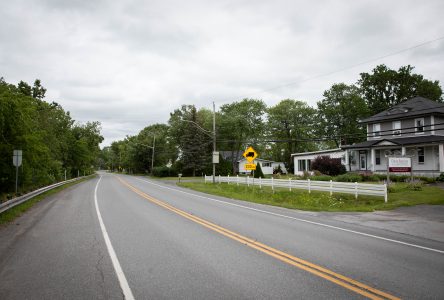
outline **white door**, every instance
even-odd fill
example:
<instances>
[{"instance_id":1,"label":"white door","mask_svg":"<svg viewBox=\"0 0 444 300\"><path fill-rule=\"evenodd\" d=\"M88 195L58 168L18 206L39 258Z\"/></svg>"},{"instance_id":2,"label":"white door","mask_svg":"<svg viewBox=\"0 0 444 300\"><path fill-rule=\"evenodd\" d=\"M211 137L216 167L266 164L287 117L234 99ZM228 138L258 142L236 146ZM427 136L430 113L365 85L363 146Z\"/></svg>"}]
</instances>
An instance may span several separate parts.
<instances>
[{"instance_id":1,"label":"white door","mask_svg":"<svg viewBox=\"0 0 444 300\"><path fill-rule=\"evenodd\" d=\"M360 153L359 156L360 170L364 170L368 169L366 167L366 154L364 153Z\"/></svg>"}]
</instances>

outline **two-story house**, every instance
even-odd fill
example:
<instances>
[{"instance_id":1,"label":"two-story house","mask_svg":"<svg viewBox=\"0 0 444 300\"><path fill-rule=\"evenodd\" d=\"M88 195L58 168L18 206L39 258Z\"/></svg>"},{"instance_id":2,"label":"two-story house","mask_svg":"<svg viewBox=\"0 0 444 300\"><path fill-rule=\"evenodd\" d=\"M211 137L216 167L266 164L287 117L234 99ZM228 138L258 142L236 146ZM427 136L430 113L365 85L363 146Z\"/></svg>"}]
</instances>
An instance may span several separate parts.
<instances>
[{"instance_id":1,"label":"two-story house","mask_svg":"<svg viewBox=\"0 0 444 300\"><path fill-rule=\"evenodd\" d=\"M444 104L421 97L415 97L380 113L360 121L367 126L367 141L351 145L345 145L341 147L345 152L345 164L348 171L358 171L385 172L387 168L387 155L392 154L408 155L412 157L412 167L416 175L425 176L437 176L444 171Z\"/></svg>"}]
</instances>

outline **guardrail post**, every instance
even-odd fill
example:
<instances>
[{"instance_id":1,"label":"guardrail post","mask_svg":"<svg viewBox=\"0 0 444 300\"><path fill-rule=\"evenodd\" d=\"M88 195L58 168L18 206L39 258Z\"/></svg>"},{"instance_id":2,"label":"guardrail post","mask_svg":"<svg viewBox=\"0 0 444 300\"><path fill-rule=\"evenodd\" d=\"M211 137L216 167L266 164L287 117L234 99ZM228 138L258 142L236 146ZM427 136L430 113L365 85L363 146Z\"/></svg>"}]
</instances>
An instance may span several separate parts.
<instances>
[{"instance_id":1,"label":"guardrail post","mask_svg":"<svg viewBox=\"0 0 444 300\"><path fill-rule=\"evenodd\" d=\"M384 188L385 194L384 199L385 197L385 203L387 203L388 199L387 184L384 184Z\"/></svg>"},{"instance_id":2,"label":"guardrail post","mask_svg":"<svg viewBox=\"0 0 444 300\"><path fill-rule=\"evenodd\" d=\"M333 184L331 179L330 181L330 195L332 195L333 191Z\"/></svg>"},{"instance_id":3,"label":"guardrail post","mask_svg":"<svg viewBox=\"0 0 444 300\"><path fill-rule=\"evenodd\" d=\"M249 176L248 175L246 180L247 182L247 186L249 186Z\"/></svg>"},{"instance_id":4,"label":"guardrail post","mask_svg":"<svg viewBox=\"0 0 444 300\"><path fill-rule=\"evenodd\" d=\"M237 175L237 187L239 184L239 175Z\"/></svg>"},{"instance_id":5,"label":"guardrail post","mask_svg":"<svg viewBox=\"0 0 444 300\"><path fill-rule=\"evenodd\" d=\"M261 190L262 184L261 177L259 177L259 184Z\"/></svg>"},{"instance_id":6,"label":"guardrail post","mask_svg":"<svg viewBox=\"0 0 444 300\"><path fill-rule=\"evenodd\" d=\"M228 173L227 177L228 177L227 183L228 182L229 185L230 183L230 175Z\"/></svg>"},{"instance_id":7,"label":"guardrail post","mask_svg":"<svg viewBox=\"0 0 444 300\"><path fill-rule=\"evenodd\" d=\"M271 181L272 190L274 191L274 179L272 176Z\"/></svg>"},{"instance_id":8,"label":"guardrail post","mask_svg":"<svg viewBox=\"0 0 444 300\"><path fill-rule=\"evenodd\" d=\"M293 190L291 188L291 178L289 178L289 191Z\"/></svg>"},{"instance_id":9,"label":"guardrail post","mask_svg":"<svg viewBox=\"0 0 444 300\"><path fill-rule=\"evenodd\" d=\"M355 182L355 199L359 198L358 197L358 184L359 183Z\"/></svg>"},{"instance_id":10,"label":"guardrail post","mask_svg":"<svg viewBox=\"0 0 444 300\"><path fill-rule=\"evenodd\" d=\"M311 192L311 180L310 179L306 179L308 180L308 189L310 195Z\"/></svg>"},{"instance_id":11,"label":"guardrail post","mask_svg":"<svg viewBox=\"0 0 444 300\"><path fill-rule=\"evenodd\" d=\"M220 185L221 181L221 176L219 174L218 179L219 177L219 182L218 182Z\"/></svg>"},{"instance_id":12,"label":"guardrail post","mask_svg":"<svg viewBox=\"0 0 444 300\"><path fill-rule=\"evenodd\" d=\"M207 177L205 173L204 178L204 179L205 185L207 181Z\"/></svg>"}]
</instances>

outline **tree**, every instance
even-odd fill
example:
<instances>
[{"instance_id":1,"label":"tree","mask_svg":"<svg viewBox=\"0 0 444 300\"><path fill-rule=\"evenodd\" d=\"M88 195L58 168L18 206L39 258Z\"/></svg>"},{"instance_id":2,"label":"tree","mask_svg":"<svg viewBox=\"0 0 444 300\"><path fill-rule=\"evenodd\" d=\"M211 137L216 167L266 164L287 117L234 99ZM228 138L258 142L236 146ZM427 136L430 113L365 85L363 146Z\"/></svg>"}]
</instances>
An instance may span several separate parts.
<instances>
[{"instance_id":1,"label":"tree","mask_svg":"<svg viewBox=\"0 0 444 300\"><path fill-rule=\"evenodd\" d=\"M258 163L256 165L256 170L254 172L254 178L264 178L264 175L262 170L261 165L262 164Z\"/></svg>"},{"instance_id":2,"label":"tree","mask_svg":"<svg viewBox=\"0 0 444 300\"><path fill-rule=\"evenodd\" d=\"M426 79L421 75L412 73L414 67L409 65L401 67L397 71L387 68L384 64L376 66L373 70L373 73L361 73L358 81L358 85L361 91L363 97L366 101L371 114L376 114L415 96L421 96L435 101L442 102L442 89L438 81L431 81Z\"/></svg>"},{"instance_id":3,"label":"tree","mask_svg":"<svg viewBox=\"0 0 444 300\"><path fill-rule=\"evenodd\" d=\"M232 152L231 158L232 170L236 169L237 160L241 158L236 156L236 155L248 145L253 145L260 153L262 149L258 141L262 139L265 131L264 115L266 110L266 105L262 100L252 99L244 99L241 101L223 105L220 107L220 113L216 115L218 149Z\"/></svg>"},{"instance_id":4,"label":"tree","mask_svg":"<svg viewBox=\"0 0 444 300\"><path fill-rule=\"evenodd\" d=\"M337 175L346 173L346 170L344 165L342 165L341 160L340 158L332 158L326 155L322 156L319 156L314 159L311 163L311 168L312 170L316 170L324 174L332 176L336 176Z\"/></svg>"},{"instance_id":5,"label":"tree","mask_svg":"<svg viewBox=\"0 0 444 300\"><path fill-rule=\"evenodd\" d=\"M267 121L268 134L272 140L273 139L288 140L284 143L280 143L272 144L271 147L273 154L272 159L279 161L284 161L289 168L291 165L291 154L296 152L316 150L316 146L313 142L304 141L304 139L311 139L314 135L315 121L316 111L305 102L291 99L287 99L281 101L276 105L268 109L268 123Z\"/></svg>"},{"instance_id":6,"label":"tree","mask_svg":"<svg viewBox=\"0 0 444 300\"><path fill-rule=\"evenodd\" d=\"M324 98L317 103L318 110L317 111L318 122L317 131L319 136L332 138L336 147L366 140L365 135L366 130L359 122L359 120L370 115L366 103L360 95L358 88L353 85L348 85L342 83L335 84L323 94Z\"/></svg>"},{"instance_id":7,"label":"tree","mask_svg":"<svg viewBox=\"0 0 444 300\"><path fill-rule=\"evenodd\" d=\"M46 89L41 85L41 81L38 79L36 79L32 88L32 97L36 99L40 99L40 100L44 98L45 97Z\"/></svg>"}]
</instances>

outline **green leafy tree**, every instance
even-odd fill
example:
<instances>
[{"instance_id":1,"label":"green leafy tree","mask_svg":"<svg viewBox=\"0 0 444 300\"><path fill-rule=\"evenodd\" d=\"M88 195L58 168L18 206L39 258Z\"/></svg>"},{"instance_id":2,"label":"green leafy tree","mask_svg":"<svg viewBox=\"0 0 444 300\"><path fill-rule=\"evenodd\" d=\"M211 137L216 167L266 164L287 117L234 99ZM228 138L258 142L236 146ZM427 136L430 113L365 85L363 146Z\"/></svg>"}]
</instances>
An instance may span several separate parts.
<instances>
[{"instance_id":1,"label":"green leafy tree","mask_svg":"<svg viewBox=\"0 0 444 300\"><path fill-rule=\"evenodd\" d=\"M342 83L335 84L323 94L324 98L317 103L318 124L317 129L318 135L324 137L332 137L336 147L366 140L365 129L359 122L359 120L369 115L369 111L365 102L361 96L357 87L353 85L348 85Z\"/></svg>"},{"instance_id":2,"label":"green leafy tree","mask_svg":"<svg viewBox=\"0 0 444 300\"><path fill-rule=\"evenodd\" d=\"M256 165L256 170L254 172L254 178L264 178L264 175L262 170L261 165L262 164L258 163Z\"/></svg>"},{"instance_id":3,"label":"green leafy tree","mask_svg":"<svg viewBox=\"0 0 444 300\"><path fill-rule=\"evenodd\" d=\"M375 67L372 73L361 73L358 81L358 85L364 98L366 101L372 115L387 109L408 99L417 96L421 96L435 101L442 102L442 89L438 81L432 81L424 79L423 75L412 73L414 67L409 65L401 67L397 71L393 70L382 64Z\"/></svg>"},{"instance_id":4,"label":"green leafy tree","mask_svg":"<svg viewBox=\"0 0 444 300\"><path fill-rule=\"evenodd\" d=\"M271 139L283 140L283 143L271 143L272 154L271 159L285 162L287 166L291 167L291 154L297 152L317 150L316 144L306 140L314 137L316 110L309 106L306 102L289 99L281 101L276 105L267 109L268 115L268 134Z\"/></svg>"}]
</instances>

